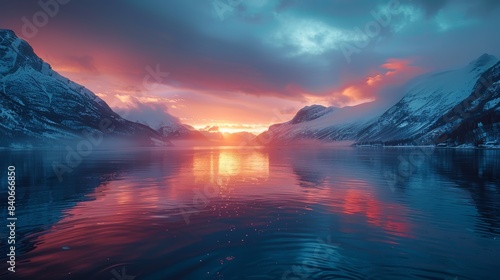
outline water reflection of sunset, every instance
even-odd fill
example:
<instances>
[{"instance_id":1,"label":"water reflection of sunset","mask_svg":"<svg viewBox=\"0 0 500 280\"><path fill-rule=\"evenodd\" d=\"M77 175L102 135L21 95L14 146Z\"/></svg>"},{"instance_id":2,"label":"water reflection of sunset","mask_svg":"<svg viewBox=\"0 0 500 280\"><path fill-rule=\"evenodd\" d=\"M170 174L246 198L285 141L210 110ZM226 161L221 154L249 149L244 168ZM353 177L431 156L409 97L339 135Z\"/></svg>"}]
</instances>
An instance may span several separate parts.
<instances>
[{"instance_id":1,"label":"water reflection of sunset","mask_svg":"<svg viewBox=\"0 0 500 280\"><path fill-rule=\"evenodd\" d=\"M112 279L112 268L127 266L127 272L139 279L164 279L167 274L169 279L206 279L207 275L227 275L228 270L254 275L255 267L269 267L278 274L267 273L277 279L291 266L276 266L275 260L282 260L288 264L302 264L304 260L315 260L327 271L347 267L347 275L370 261L396 260L403 271L413 263L438 257L435 252L444 254L435 262L443 262L463 252L463 240L475 238L475 231L465 231L456 220L449 220L449 213L433 212L418 204L422 194L409 189L391 192L380 173L367 173L373 167L349 151L315 150L293 150L208 148L197 150L165 150L141 151L135 154L113 154L114 159L89 158L92 167L75 170L83 180L67 181L58 186L28 185L23 207L31 207L40 213L19 217L23 220L44 225L35 231L26 231L20 236L19 277L25 279ZM456 210L465 215L471 213L471 205L458 205L456 201L464 201L464 193L442 188L434 203L439 206L454 205L449 210ZM498 251L486 251L490 243L466 242L467 250L490 255L475 264L479 267L492 267ZM219 194L200 198L211 181L218 183L220 179L224 180ZM331 252L341 257L332 261L326 255L317 253L316 249ZM74 184L78 194L67 201L68 189ZM449 239L450 229L461 232L456 238ZM471 263L477 258L465 256L460 262ZM353 257L361 260L353 266L348 266ZM481 220L470 219L469 229ZM443 275L430 275L426 278L444 279ZM319 240L331 240L326 247ZM434 261L423 269L433 269ZM51 194L50 198L43 196L48 190ZM189 213L188 224L183 213Z\"/></svg>"},{"instance_id":2,"label":"water reflection of sunset","mask_svg":"<svg viewBox=\"0 0 500 280\"><path fill-rule=\"evenodd\" d=\"M401 215L406 212L404 208L399 205L378 200L376 196L364 190L358 189L349 189L342 194L344 198L344 202L342 206L342 213L348 215L362 215L365 217L368 224L381 228L385 231L403 237L410 237L409 224Z\"/></svg>"},{"instance_id":3,"label":"water reflection of sunset","mask_svg":"<svg viewBox=\"0 0 500 280\"><path fill-rule=\"evenodd\" d=\"M362 218L367 224L381 229L385 232L402 237L411 237L410 223L405 217L409 210L403 206L395 203L384 201L379 198L375 187L363 180L347 179L342 179L336 180L329 178L325 178L325 180L312 191L308 191L303 194L306 201L312 204L329 205L329 212L339 214L343 221L344 229L347 232L353 232L356 230L349 227L353 224L349 220L356 218ZM304 186L304 182L299 180L300 186Z\"/></svg>"},{"instance_id":4,"label":"water reflection of sunset","mask_svg":"<svg viewBox=\"0 0 500 280\"><path fill-rule=\"evenodd\" d=\"M138 168L133 172L127 172L108 182L104 182L86 197L91 200L80 202L66 212L65 217L55 224L50 231L36 238L37 247L28 254L31 264L27 274L35 275L53 267L63 267L63 262L80 263L79 270L89 270L101 263L107 265L110 255L114 262L131 262L141 254L162 256L172 254L178 249L204 241L186 238L182 243L175 240L185 232L196 232L202 236L223 230L226 223L237 217L246 222L268 229L274 224L281 229L287 229L289 225L298 222L297 218L323 208L325 217L338 217L338 231L344 233L364 234L368 228L375 228L383 236L412 237L410 224L406 217L408 210L403 206L393 202L382 200L380 190L368 181L347 176L343 177L335 176L332 168L317 163L308 166L309 158L300 165L284 161L273 161L278 157L270 156L269 151L253 149L246 150L206 149L186 152L181 155L170 151L152 160L157 163L145 169ZM139 248L139 253L128 253L121 249L127 247L127 243L136 243L148 239L151 234L161 245L150 243ZM202 197L208 186L218 186L218 193L207 197ZM222 228L201 224L201 221L213 221L220 220ZM276 219L268 214L269 209L280 209L280 214ZM190 225L183 221L182 211L190 212ZM309 218L301 222L315 228L318 224ZM164 158L175 159L173 165L165 164ZM337 174L348 175L347 171L334 170ZM390 238L383 238L384 242L395 242ZM60 249L66 246L72 248L68 251ZM159 169L165 176L157 176ZM313 184L314 188L304 187Z\"/></svg>"},{"instance_id":5,"label":"water reflection of sunset","mask_svg":"<svg viewBox=\"0 0 500 280\"><path fill-rule=\"evenodd\" d=\"M194 154L193 163L193 173L196 183L217 183L218 180L225 179L251 179L249 178L266 179L269 177L269 159L268 154L255 150L249 150L242 153L236 153L233 151L219 150L221 151L206 153L198 153Z\"/></svg>"}]
</instances>

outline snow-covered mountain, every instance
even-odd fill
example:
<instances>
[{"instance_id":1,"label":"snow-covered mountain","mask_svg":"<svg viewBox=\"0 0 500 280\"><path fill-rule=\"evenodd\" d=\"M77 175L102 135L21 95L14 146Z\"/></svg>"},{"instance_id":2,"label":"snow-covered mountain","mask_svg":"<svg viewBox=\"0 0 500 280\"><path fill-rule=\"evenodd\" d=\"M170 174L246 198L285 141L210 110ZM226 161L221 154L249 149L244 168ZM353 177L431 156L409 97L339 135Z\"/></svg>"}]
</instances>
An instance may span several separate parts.
<instances>
[{"instance_id":1,"label":"snow-covered mountain","mask_svg":"<svg viewBox=\"0 0 500 280\"><path fill-rule=\"evenodd\" d=\"M404 93L403 98L395 104L388 104L384 107L374 102L351 107L338 108L315 105L305 107L299 111L293 119L287 122L270 126L268 130L257 137L253 144L284 144L305 139L314 139L327 141L350 140L360 143L383 143L392 145L407 144L437 144L445 142L451 145L458 145L470 143L493 142L500 140L499 88L500 64L494 56L485 54L461 69L423 75L403 86Z\"/></svg>"},{"instance_id":2,"label":"snow-covered mountain","mask_svg":"<svg viewBox=\"0 0 500 280\"><path fill-rule=\"evenodd\" d=\"M443 122L439 125L434 123L458 106L463 106L462 110L471 110L476 105L469 102L464 102L481 84L487 71L498 63L498 59L493 56L485 54L461 69L425 75L418 78L408 85L406 94L401 100L385 113L374 123L359 133L358 142L374 142L378 141L400 143L417 142L423 144L430 144L430 137L435 137L437 142L441 142L437 138L458 123ZM477 110L473 114L478 114L482 110ZM487 98L480 94L479 98Z\"/></svg>"},{"instance_id":3,"label":"snow-covered mountain","mask_svg":"<svg viewBox=\"0 0 500 280\"><path fill-rule=\"evenodd\" d=\"M428 144L438 143L450 146L464 145L487 146L498 145L500 142L500 62L498 62L492 67L484 72L476 83L470 95L434 122L430 128L421 135L416 135L416 141Z\"/></svg>"},{"instance_id":4,"label":"snow-covered mountain","mask_svg":"<svg viewBox=\"0 0 500 280\"><path fill-rule=\"evenodd\" d=\"M355 140L360 130L365 128L376 120L388 107L375 102L371 102L356 106L339 108L333 107L327 107L320 105L315 105L307 106L298 111L292 120L284 123L271 125L268 130L259 135L252 143L260 145L273 144L285 144L302 140L313 139L327 141Z\"/></svg>"},{"instance_id":5,"label":"snow-covered mountain","mask_svg":"<svg viewBox=\"0 0 500 280\"><path fill-rule=\"evenodd\" d=\"M194 140L209 141L209 139L199 131L195 129L195 128L191 126L186 124L182 124L181 122L172 122L167 125L162 125L158 130L163 136L170 140Z\"/></svg>"},{"instance_id":6,"label":"snow-covered mountain","mask_svg":"<svg viewBox=\"0 0 500 280\"><path fill-rule=\"evenodd\" d=\"M109 139L118 139L144 145L164 145L168 144L158 132L147 126L125 120L117 114L101 99L84 87L71 81L52 70L50 65L46 63L36 55L30 45L16 36L13 31L0 29L0 134L0 146L7 146L17 144L52 144L57 140L66 141L89 137Z\"/></svg>"}]
</instances>

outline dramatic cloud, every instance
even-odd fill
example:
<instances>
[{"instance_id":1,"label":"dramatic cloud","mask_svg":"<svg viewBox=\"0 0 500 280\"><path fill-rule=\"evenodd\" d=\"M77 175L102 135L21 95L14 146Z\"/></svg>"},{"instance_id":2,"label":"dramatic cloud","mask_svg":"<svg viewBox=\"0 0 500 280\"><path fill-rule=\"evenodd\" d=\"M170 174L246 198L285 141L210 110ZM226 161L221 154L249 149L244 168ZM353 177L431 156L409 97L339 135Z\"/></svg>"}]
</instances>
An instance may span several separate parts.
<instances>
[{"instance_id":1,"label":"dramatic cloud","mask_svg":"<svg viewBox=\"0 0 500 280\"><path fill-rule=\"evenodd\" d=\"M294 0L213 0L205 1L191 0L165 1L159 0L137 1L133 0L85 1L75 0L58 6L57 13L50 13L36 1L12 1L3 4L0 13L0 27L12 29L20 36L27 39L37 53L58 71L92 90L116 108L128 107L138 112L133 117L149 123L155 118L168 119L171 113L182 121L199 127L220 125L264 128L269 124L290 118L296 110L312 103L340 106L352 105L374 100L393 103L394 87L423 72L461 67L484 53L499 55L500 37L496 36L500 18L500 2L492 0L359 0L355 1L335 0L302 1ZM50 15L46 23L41 26L34 15L41 12ZM26 34L27 24L33 25L37 31Z\"/></svg>"}]
</instances>

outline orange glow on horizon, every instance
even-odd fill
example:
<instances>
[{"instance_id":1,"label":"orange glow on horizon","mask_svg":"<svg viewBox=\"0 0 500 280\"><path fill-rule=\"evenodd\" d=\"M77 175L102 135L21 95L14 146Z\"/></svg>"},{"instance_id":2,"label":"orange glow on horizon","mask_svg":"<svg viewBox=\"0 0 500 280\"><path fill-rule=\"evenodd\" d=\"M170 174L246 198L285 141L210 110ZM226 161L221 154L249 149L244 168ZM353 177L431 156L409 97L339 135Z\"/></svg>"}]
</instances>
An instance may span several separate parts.
<instances>
[{"instance_id":1,"label":"orange glow on horizon","mask_svg":"<svg viewBox=\"0 0 500 280\"><path fill-rule=\"evenodd\" d=\"M209 126L218 126L221 133L247 132L259 134L267 130L271 124L286 122L292 118L296 112L305 106L313 104L341 107L358 105L376 100L380 92L386 87L401 83L422 72L420 68L411 65L412 59L389 58L374 71L364 77L359 77L320 94L310 92L299 84L290 83L282 89L273 88L262 81L256 80L258 76L255 69L249 69L236 65L239 70L231 73L231 77L221 80L211 75L205 75L202 68L193 69L192 65L178 65L173 79L189 77L197 82L191 85L188 81L176 80L175 86L166 81L155 85L153 89L143 88L142 79L147 72L128 67L123 66L136 63L136 61L119 61L119 56L124 54L117 54L107 46L99 50L95 50L87 56L67 58L57 56L52 49L41 48L41 56L48 58L54 70L83 85L98 95L113 109L138 109L137 103L148 104L155 108L161 107L163 111L180 119L184 123L199 129ZM245 86L250 81L233 76L242 71L254 79L251 86ZM205 66L216 65L221 61L202 60ZM286 109L287 113L276 117L276 109L284 111L283 108L292 108L292 110ZM224 91L237 94L223 95ZM260 94L272 96L267 99ZM161 70L168 71L166 66ZM46 42L40 44L46 47ZM222 92L214 89L224 89ZM89 64L84 64L81 60Z\"/></svg>"},{"instance_id":2,"label":"orange glow on horizon","mask_svg":"<svg viewBox=\"0 0 500 280\"><path fill-rule=\"evenodd\" d=\"M205 128L210 127L215 127L219 128L214 132L227 133L232 133L247 132L256 135L263 132L267 130L269 126L274 123L264 124L247 124L225 123L207 123L205 124L193 125L194 128L201 131L205 130Z\"/></svg>"},{"instance_id":3,"label":"orange glow on horizon","mask_svg":"<svg viewBox=\"0 0 500 280\"><path fill-rule=\"evenodd\" d=\"M360 78L355 78L338 89L333 90L331 102L334 106L340 107L349 106L354 106L377 100L379 93L388 87L402 84L412 78L423 72L423 69L412 65L411 66L413 59L405 59L389 58L368 76Z\"/></svg>"}]
</instances>

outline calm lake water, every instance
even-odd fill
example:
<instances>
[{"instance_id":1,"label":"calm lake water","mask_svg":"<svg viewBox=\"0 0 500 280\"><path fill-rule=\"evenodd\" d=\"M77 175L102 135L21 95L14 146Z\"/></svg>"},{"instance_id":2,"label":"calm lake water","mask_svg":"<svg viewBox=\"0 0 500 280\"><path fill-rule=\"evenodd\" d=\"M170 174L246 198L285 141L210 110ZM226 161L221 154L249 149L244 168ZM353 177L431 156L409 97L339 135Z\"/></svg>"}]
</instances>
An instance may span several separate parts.
<instances>
[{"instance_id":1,"label":"calm lake water","mask_svg":"<svg viewBox=\"0 0 500 280\"><path fill-rule=\"evenodd\" d=\"M7 273L6 254L7 230L1 226L1 279L104 279L108 280L181 279L415 279L499 279L500 257L500 151L439 149L422 151L417 149L324 148L310 149L288 148L276 149L256 148L220 148L95 151L73 167L59 178L52 168L55 161L66 165L67 151L0 151L1 200L6 202L7 166L15 165L17 173L16 211L17 221L16 274ZM1 211L4 223L7 212L4 206Z\"/></svg>"}]
</instances>

